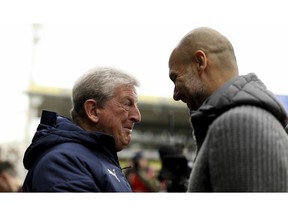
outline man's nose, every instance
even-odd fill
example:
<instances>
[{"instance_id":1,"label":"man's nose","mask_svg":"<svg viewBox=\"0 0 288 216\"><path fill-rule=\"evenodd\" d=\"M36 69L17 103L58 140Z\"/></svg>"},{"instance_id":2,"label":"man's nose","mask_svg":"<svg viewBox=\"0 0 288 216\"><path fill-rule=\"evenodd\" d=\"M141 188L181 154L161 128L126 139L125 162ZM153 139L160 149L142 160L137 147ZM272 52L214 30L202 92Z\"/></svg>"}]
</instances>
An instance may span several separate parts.
<instances>
[{"instance_id":1,"label":"man's nose","mask_svg":"<svg viewBox=\"0 0 288 216\"><path fill-rule=\"evenodd\" d=\"M175 101L179 101L180 100L179 93L179 92L176 87L174 87L173 98Z\"/></svg>"},{"instance_id":2,"label":"man's nose","mask_svg":"<svg viewBox=\"0 0 288 216\"><path fill-rule=\"evenodd\" d=\"M136 105L131 111L131 117L133 122L137 123L141 122L141 114L139 109Z\"/></svg>"}]
</instances>

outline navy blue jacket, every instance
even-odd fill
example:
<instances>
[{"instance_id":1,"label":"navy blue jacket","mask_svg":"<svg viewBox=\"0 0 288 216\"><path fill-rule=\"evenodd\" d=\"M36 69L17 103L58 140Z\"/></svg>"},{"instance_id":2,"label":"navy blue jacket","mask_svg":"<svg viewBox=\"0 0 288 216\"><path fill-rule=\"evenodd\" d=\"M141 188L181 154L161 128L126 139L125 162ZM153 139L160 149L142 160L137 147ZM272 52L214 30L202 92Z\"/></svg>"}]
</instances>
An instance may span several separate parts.
<instances>
[{"instance_id":1,"label":"navy blue jacket","mask_svg":"<svg viewBox=\"0 0 288 216\"><path fill-rule=\"evenodd\" d=\"M118 158L113 137L107 135L102 133L94 132L88 132L74 124L69 119L59 116L56 112L43 111L40 123L30 145L25 152L23 161L24 165L28 172L23 185L23 192L131 192L131 188L125 177L119 164Z\"/></svg>"}]
</instances>

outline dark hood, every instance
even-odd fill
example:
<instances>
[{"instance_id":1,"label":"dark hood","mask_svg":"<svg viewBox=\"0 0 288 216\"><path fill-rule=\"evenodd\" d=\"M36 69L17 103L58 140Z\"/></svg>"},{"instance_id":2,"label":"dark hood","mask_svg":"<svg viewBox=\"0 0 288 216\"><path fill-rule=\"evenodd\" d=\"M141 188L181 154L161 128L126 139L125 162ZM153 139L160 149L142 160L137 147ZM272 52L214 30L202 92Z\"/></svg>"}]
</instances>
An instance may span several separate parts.
<instances>
[{"instance_id":1,"label":"dark hood","mask_svg":"<svg viewBox=\"0 0 288 216\"><path fill-rule=\"evenodd\" d=\"M234 107L244 105L250 105L257 106L266 110L275 116L283 126L284 128L287 124L287 114L284 108L271 92L268 90L261 80L260 81L255 74L251 73L250 74L236 77L228 82L222 87L212 94L203 104L197 111L191 111L191 121L197 141L197 143L202 143L210 124L219 116L224 112Z\"/></svg>"},{"instance_id":2,"label":"dark hood","mask_svg":"<svg viewBox=\"0 0 288 216\"><path fill-rule=\"evenodd\" d=\"M38 158L49 149L50 149L57 145L64 143L78 143L86 146L87 148L94 149L100 148L113 155L114 158L117 158L117 155L113 137L107 135L102 133L94 132L88 132L73 123L67 118L58 115L55 112L43 111L40 123L30 145L25 152L23 160L24 166L28 171ZM102 144L105 143L105 145Z\"/></svg>"}]
</instances>

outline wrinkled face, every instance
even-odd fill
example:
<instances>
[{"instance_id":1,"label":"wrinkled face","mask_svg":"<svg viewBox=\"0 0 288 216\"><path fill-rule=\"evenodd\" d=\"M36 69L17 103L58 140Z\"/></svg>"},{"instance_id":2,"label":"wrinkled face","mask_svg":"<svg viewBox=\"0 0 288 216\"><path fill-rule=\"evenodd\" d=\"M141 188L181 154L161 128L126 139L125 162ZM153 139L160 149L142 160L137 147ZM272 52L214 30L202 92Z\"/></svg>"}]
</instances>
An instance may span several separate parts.
<instances>
[{"instance_id":1,"label":"wrinkled face","mask_svg":"<svg viewBox=\"0 0 288 216\"><path fill-rule=\"evenodd\" d=\"M132 138L132 131L135 123L141 122L141 115L137 105L138 97L135 88L131 86L121 86L115 90L114 96L106 102L103 108L99 109L99 121L97 126L99 130L114 137L117 151L120 151L130 143Z\"/></svg>"},{"instance_id":2,"label":"wrinkled face","mask_svg":"<svg viewBox=\"0 0 288 216\"><path fill-rule=\"evenodd\" d=\"M172 54L169 61L169 76L171 80L174 84L174 90L173 99L177 101L180 100L187 104L187 107L191 110L198 110L198 109L207 97L207 92L203 83L198 75L196 68L196 63L191 62L191 64L182 64L176 54Z\"/></svg>"}]
</instances>

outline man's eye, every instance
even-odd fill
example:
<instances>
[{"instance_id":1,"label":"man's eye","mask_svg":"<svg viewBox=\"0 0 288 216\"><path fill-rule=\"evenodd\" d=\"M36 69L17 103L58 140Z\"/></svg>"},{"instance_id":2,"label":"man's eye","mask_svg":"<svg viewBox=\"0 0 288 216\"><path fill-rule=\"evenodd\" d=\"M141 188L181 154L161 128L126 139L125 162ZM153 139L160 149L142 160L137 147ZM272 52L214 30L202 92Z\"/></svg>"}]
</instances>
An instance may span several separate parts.
<instances>
[{"instance_id":1,"label":"man's eye","mask_svg":"<svg viewBox=\"0 0 288 216\"><path fill-rule=\"evenodd\" d=\"M129 111L130 107L129 104L122 104L122 106L125 110Z\"/></svg>"},{"instance_id":2,"label":"man's eye","mask_svg":"<svg viewBox=\"0 0 288 216\"><path fill-rule=\"evenodd\" d=\"M121 105L125 110L129 110L131 105L132 104L128 101L121 104Z\"/></svg>"}]
</instances>

